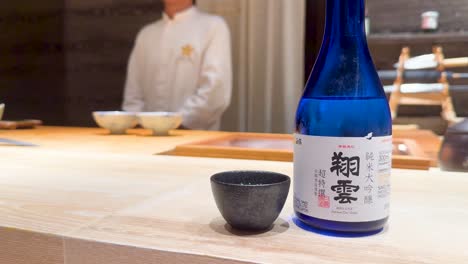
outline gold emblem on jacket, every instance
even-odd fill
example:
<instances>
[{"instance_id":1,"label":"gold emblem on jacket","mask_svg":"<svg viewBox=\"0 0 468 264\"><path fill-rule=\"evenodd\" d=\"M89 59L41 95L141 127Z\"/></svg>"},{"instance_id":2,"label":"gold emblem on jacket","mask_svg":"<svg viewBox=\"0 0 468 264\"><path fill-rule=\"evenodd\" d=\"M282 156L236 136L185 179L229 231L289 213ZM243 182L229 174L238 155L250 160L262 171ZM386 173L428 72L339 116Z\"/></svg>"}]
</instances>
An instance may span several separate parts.
<instances>
[{"instance_id":1,"label":"gold emblem on jacket","mask_svg":"<svg viewBox=\"0 0 468 264\"><path fill-rule=\"evenodd\" d=\"M181 48L182 56L186 58L191 58L194 51L194 47L193 49L192 45L188 44L186 45L185 45Z\"/></svg>"}]
</instances>

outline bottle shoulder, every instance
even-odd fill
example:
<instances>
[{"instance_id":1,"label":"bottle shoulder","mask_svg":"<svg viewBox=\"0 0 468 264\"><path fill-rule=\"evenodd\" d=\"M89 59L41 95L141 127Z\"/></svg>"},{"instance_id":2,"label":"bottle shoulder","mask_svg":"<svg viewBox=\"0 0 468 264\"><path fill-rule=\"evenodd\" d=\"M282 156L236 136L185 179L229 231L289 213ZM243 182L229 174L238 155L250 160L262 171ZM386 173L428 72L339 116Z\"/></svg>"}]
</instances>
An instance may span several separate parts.
<instances>
[{"instance_id":1,"label":"bottle shoulder","mask_svg":"<svg viewBox=\"0 0 468 264\"><path fill-rule=\"evenodd\" d=\"M304 96L309 97L332 96L343 96L347 97L351 96L370 97L385 97L384 91L368 49L366 42L362 41L358 42L354 38L347 41L345 37L344 39L340 39L340 43L336 43L337 40L330 39L325 40L317 60L306 85Z\"/></svg>"},{"instance_id":2,"label":"bottle shoulder","mask_svg":"<svg viewBox=\"0 0 468 264\"><path fill-rule=\"evenodd\" d=\"M355 97L348 98L332 97L323 97L321 98L303 98L300 100L296 115L296 132L306 135L330 136L347 137L363 137L372 132L376 136L382 136L391 135L392 127L392 121L387 100L386 98L377 98Z\"/></svg>"}]
</instances>

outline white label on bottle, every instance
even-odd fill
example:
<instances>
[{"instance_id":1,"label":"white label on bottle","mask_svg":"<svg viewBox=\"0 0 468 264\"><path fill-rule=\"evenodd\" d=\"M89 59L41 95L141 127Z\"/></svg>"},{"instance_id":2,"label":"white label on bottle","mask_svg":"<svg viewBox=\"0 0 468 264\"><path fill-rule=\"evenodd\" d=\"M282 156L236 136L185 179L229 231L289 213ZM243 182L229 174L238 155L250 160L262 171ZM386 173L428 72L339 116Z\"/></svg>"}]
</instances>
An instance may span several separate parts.
<instances>
[{"instance_id":1,"label":"white label on bottle","mask_svg":"<svg viewBox=\"0 0 468 264\"><path fill-rule=\"evenodd\" d=\"M294 159L294 207L297 212L313 217L328 220L346 222L361 222L379 220L385 218L389 215L390 185L390 180L392 153L392 136L373 137L371 132L367 137L358 138L354 137L330 137L312 136L295 134Z\"/></svg>"}]
</instances>

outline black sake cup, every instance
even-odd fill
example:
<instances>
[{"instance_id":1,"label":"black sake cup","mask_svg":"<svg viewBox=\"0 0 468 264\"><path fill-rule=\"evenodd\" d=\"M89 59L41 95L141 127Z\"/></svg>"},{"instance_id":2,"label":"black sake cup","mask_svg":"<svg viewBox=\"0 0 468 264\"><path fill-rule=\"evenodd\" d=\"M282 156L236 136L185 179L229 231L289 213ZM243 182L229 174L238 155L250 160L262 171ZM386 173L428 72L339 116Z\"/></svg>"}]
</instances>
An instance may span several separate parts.
<instances>
[{"instance_id":1,"label":"black sake cup","mask_svg":"<svg viewBox=\"0 0 468 264\"><path fill-rule=\"evenodd\" d=\"M232 171L215 174L211 178L211 184L212 190L217 206L223 217L233 228L241 230L254 231L260 231L269 229L278 217L284 205L288 195L291 181L289 177L280 173L257 171Z\"/></svg>"}]
</instances>

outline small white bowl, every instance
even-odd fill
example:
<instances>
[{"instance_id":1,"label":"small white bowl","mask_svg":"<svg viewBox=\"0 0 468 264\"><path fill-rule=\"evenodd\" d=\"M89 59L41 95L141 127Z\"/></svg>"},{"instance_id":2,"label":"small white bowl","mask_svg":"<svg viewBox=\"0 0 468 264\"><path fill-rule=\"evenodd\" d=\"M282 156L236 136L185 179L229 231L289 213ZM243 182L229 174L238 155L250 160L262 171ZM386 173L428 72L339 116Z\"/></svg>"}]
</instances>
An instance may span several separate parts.
<instances>
[{"instance_id":1,"label":"small white bowl","mask_svg":"<svg viewBox=\"0 0 468 264\"><path fill-rule=\"evenodd\" d=\"M3 116L5 105L6 104L0 104L0 119L1 121Z\"/></svg>"},{"instance_id":2,"label":"small white bowl","mask_svg":"<svg viewBox=\"0 0 468 264\"><path fill-rule=\"evenodd\" d=\"M182 116L180 113L168 112L142 112L137 114L139 121L140 125L147 129L151 129L154 135L161 136L167 136L170 130L178 128L182 122Z\"/></svg>"},{"instance_id":3,"label":"small white bowl","mask_svg":"<svg viewBox=\"0 0 468 264\"><path fill-rule=\"evenodd\" d=\"M135 113L118 111L97 111L93 112L93 116L96 123L101 127L110 130L111 134L125 134L126 130L133 128L138 124L138 120Z\"/></svg>"}]
</instances>

